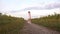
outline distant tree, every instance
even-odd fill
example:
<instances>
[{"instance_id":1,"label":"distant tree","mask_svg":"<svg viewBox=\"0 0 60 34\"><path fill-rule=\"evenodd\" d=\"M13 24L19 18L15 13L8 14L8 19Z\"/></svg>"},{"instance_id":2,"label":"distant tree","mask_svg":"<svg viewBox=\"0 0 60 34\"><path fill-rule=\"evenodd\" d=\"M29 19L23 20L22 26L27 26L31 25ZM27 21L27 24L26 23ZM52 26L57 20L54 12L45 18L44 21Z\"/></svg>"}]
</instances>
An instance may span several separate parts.
<instances>
[{"instance_id":1,"label":"distant tree","mask_svg":"<svg viewBox=\"0 0 60 34\"><path fill-rule=\"evenodd\" d=\"M55 17L57 14L55 11L54 13Z\"/></svg>"},{"instance_id":2,"label":"distant tree","mask_svg":"<svg viewBox=\"0 0 60 34\"><path fill-rule=\"evenodd\" d=\"M3 13L0 13L0 17L2 14Z\"/></svg>"}]
</instances>

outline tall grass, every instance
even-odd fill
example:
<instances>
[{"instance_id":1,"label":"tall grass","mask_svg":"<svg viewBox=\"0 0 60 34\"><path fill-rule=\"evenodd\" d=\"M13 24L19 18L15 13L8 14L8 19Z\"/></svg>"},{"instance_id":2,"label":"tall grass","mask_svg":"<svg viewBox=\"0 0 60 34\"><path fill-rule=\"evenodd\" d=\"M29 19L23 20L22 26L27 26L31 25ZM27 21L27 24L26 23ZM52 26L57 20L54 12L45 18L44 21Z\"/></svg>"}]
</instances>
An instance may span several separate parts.
<instances>
[{"instance_id":1,"label":"tall grass","mask_svg":"<svg viewBox=\"0 0 60 34\"><path fill-rule=\"evenodd\" d=\"M0 34L17 34L21 31L19 30L22 29L24 25L24 19L23 18L11 17L13 16L2 15L0 12Z\"/></svg>"},{"instance_id":2,"label":"tall grass","mask_svg":"<svg viewBox=\"0 0 60 34\"><path fill-rule=\"evenodd\" d=\"M50 15L43 17L32 19L32 23L33 23L44 26L55 30L60 31L60 14L56 14L54 15Z\"/></svg>"}]
</instances>

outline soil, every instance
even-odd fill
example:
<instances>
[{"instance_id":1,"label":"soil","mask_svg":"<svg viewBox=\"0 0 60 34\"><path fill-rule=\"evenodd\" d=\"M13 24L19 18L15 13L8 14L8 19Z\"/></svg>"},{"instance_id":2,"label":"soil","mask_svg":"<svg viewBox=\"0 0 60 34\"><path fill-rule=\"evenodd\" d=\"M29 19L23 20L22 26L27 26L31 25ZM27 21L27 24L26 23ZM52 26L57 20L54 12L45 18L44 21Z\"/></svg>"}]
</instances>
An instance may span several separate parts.
<instances>
[{"instance_id":1,"label":"soil","mask_svg":"<svg viewBox=\"0 0 60 34\"><path fill-rule=\"evenodd\" d=\"M21 28L20 34L60 34L60 32L53 30L51 30L45 27L41 26L31 23L25 23L24 27L23 28L22 30Z\"/></svg>"}]
</instances>

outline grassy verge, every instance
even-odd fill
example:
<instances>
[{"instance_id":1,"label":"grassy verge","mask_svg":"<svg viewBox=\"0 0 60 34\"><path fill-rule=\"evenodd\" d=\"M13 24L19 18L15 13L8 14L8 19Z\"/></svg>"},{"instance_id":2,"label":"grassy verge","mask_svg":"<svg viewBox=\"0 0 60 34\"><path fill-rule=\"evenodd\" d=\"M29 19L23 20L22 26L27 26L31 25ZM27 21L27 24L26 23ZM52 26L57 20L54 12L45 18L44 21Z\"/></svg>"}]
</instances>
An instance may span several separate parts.
<instances>
[{"instance_id":1,"label":"grassy verge","mask_svg":"<svg viewBox=\"0 0 60 34\"><path fill-rule=\"evenodd\" d=\"M54 30L60 31L60 14L56 14L54 15L49 15L44 17L32 19L32 23L33 23L44 26L50 28Z\"/></svg>"},{"instance_id":2,"label":"grassy verge","mask_svg":"<svg viewBox=\"0 0 60 34\"><path fill-rule=\"evenodd\" d=\"M5 15L0 15L0 34L19 34L21 29L23 28L24 24L24 19L22 18L13 17Z\"/></svg>"}]
</instances>

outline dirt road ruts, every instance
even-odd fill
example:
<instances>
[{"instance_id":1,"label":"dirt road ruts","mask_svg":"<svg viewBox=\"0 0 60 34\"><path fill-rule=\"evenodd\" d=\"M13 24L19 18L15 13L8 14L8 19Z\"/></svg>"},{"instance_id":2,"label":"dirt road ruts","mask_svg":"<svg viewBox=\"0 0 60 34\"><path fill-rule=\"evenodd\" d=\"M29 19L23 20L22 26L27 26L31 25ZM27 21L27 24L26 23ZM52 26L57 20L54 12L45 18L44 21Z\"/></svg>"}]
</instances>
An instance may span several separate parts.
<instances>
[{"instance_id":1,"label":"dirt road ruts","mask_svg":"<svg viewBox=\"0 0 60 34\"><path fill-rule=\"evenodd\" d=\"M29 23L25 23L24 27L23 28L20 32L22 32L19 34L60 34L60 32L55 31L47 29L46 27L35 25L37 24Z\"/></svg>"}]
</instances>

